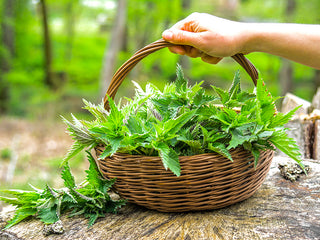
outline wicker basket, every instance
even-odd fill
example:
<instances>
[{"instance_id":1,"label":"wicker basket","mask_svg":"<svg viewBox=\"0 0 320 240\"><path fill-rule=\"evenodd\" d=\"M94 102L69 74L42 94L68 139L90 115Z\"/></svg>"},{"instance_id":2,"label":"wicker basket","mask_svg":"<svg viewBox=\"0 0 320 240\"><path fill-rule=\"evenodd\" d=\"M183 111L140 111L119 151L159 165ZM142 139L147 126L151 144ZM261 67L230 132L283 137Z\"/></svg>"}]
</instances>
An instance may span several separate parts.
<instances>
[{"instance_id":1,"label":"wicker basket","mask_svg":"<svg viewBox=\"0 0 320 240\"><path fill-rule=\"evenodd\" d=\"M230 152L234 161L232 162L228 159L218 154L212 153L189 156L180 156L181 176L177 177L170 171L165 170L159 157L123 154L117 153L110 157L103 159L97 159L97 163L101 172L105 178L116 178L115 189L119 194L130 202L152 209L164 212L178 212L202 210L216 209L224 207L246 199L253 195L263 182L269 170L274 153L271 149L261 153L258 165L254 168L254 158L250 152L240 148L236 148ZM135 53L128 61L124 63L114 75L107 93L113 99L122 82L131 69L142 59L151 53L165 47L173 45L163 40L158 40ZM258 77L257 69L241 54L232 56L248 73L255 84ZM99 156L104 149L103 145L96 148L96 155ZM107 96L104 101L106 110L108 108Z\"/></svg>"}]
</instances>

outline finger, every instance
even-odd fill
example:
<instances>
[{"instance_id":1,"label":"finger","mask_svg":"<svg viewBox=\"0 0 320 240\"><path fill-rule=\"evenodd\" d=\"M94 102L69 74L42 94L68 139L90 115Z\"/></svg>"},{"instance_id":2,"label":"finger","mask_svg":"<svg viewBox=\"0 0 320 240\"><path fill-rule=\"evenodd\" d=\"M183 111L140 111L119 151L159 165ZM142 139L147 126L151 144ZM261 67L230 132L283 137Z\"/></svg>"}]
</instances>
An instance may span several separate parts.
<instances>
[{"instance_id":1,"label":"finger","mask_svg":"<svg viewBox=\"0 0 320 240\"><path fill-rule=\"evenodd\" d=\"M181 55L186 55L186 51L184 47L185 46L181 46L177 45L176 46L172 46L167 48L171 51L170 52Z\"/></svg>"},{"instance_id":2,"label":"finger","mask_svg":"<svg viewBox=\"0 0 320 240\"><path fill-rule=\"evenodd\" d=\"M165 30L162 35L163 39L167 41L175 44L188 45L194 45L194 41L197 39L198 39L196 35L197 33L186 31L181 30L177 29L174 29L170 30Z\"/></svg>"},{"instance_id":3,"label":"finger","mask_svg":"<svg viewBox=\"0 0 320 240\"><path fill-rule=\"evenodd\" d=\"M216 64L220 62L222 59L221 57L215 57L208 55L204 55L201 57L202 61L212 64Z\"/></svg>"},{"instance_id":4,"label":"finger","mask_svg":"<svg viewBox=\"0 0 320 240\"><path fill-rule=\"evenodd\" d=\"M190 29L189 26L196 22L200 19L200 14L196 12L194 12L184 19L180 21L179 21L170 28L170 30L177 29L193 32L193 30L187 30Z\"/></svg>"},{"instance_id":5,"label":"finger","mask_svg":"<svg viewBox=\"0 0 320 240\"><path fill-rule=\"evenodd\" d=\"M186 55L193 58L201 57L203 54L203 52L196 48L189 46L188 46L187 50Z\"/></svg>"}]
</instances>

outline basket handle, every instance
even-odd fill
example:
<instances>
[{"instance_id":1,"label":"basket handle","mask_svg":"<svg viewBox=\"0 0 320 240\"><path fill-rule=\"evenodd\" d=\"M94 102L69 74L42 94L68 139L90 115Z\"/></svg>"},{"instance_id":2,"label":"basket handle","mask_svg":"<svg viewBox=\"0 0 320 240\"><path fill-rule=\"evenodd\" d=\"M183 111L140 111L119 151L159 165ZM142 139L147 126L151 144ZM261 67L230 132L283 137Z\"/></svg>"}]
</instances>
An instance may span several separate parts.
<instances>
[{"instance_id":1,"label":"basket handle","mask_svg":"<svg viewBox=\"0 0 320 240\"><path fill-rule=\"evenodd\" d=\"M173 44L168 42L162 39L160 39L144 47L138 51L119 68L114 75L108 88L106 95L104 99L104 108L109 110L108 100L108 96L113 99L115 96L119 87L127 75L135 66L139 62L144 58L150 54L165 47L175 46ZM255 85L257 84L258 72L254 65L242 54L240 53L233 56L232 57L235 61L243 67L249 75Z\"/></svg>"}]
</instances>

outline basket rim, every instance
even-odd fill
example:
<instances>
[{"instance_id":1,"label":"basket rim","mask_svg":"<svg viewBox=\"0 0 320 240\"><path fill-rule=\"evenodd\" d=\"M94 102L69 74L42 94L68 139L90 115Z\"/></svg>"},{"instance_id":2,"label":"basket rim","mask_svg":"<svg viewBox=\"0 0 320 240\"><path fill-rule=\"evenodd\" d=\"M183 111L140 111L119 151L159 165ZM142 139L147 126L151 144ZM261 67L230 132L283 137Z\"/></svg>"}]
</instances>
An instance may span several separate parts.
<instances>
[{"instance_id":1,"label":"basket rim","mask_svg":"<svg viewBox=\"0 0 320 240\"><path fill-rule=\"evenodd\" d=\"M162 163L161 157L159 155L157 156L152 156L137 154L121 153L117 152L112 155L105 158L104 159L100 158L100 154L104 151L100 148L102 148L106 147L103 145L99 145L94 148L95 152L96 160L97 164L102 161L109 158L113 159L115 157L123 157L124 160L126 156L127 157L139 159L143 158L145 160L156 160ZM215 152L211 152L209 153L203 153L191 155L179 155L179 161L181 165L184 162L191 161L193 161L189 159L194 158L199 159L202 157L217 157L221 158L226 162L232 164L237 162L243 157L239 157L233 158L233 160L232 161L226 157L221 154ZM231 155L235 155L238 153L246 154L254 159L254 157L252 153L248 150L247 150L243 148L245 147L241 146L229 150L229 151ZM271 152L275 152L275 150L273 149L263 149L265 150L260 150L260 158L263 153ZM259 160L256 165L255 168L262 164ZM220 159L215 161L217 161L217 162L222 160ZM247 161L252 162L252 158L251 161ZM254 164L253 161L252 164Z\"/></svg>"}]
</instances>

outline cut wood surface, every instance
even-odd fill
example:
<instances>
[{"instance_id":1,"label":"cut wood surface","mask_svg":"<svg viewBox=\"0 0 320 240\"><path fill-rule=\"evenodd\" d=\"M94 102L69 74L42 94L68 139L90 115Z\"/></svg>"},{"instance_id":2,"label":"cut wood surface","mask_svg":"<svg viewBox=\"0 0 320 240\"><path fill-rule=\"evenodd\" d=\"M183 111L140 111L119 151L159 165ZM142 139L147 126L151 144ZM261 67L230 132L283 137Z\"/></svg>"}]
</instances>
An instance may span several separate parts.
<instances>
[{"instance_id":1,"label":"cut wood surface","mask_svg":"<svg viewBox=\"0 0 320 240\"><path fill-rule=\"evenodd\" d=\"M87 228L88 221L83 217L68 218L64 215L61 219L65 230L63 234L53 234L46 237L43 234L44 225L35 218L24 221L8 230L0 232L0 239L82 239L110 239L114 240L133 239L229 239L300 239L320 239L320 163L312 160L306 160L305 164L309 165L311 169L308 176L301 176L295 183L284 179L280 174L277 164L293 160L281 157L275 157L267 178L260 189L250 198L238 204L218 210L182 213L162 213L150 210L134 205L128 204L117 214L109 214L104 218L99 219L93 227ZM0 227L4 226L6 221L12 216L12 208L6 206L0 214Z\"/></svg>"}]
</instances>

